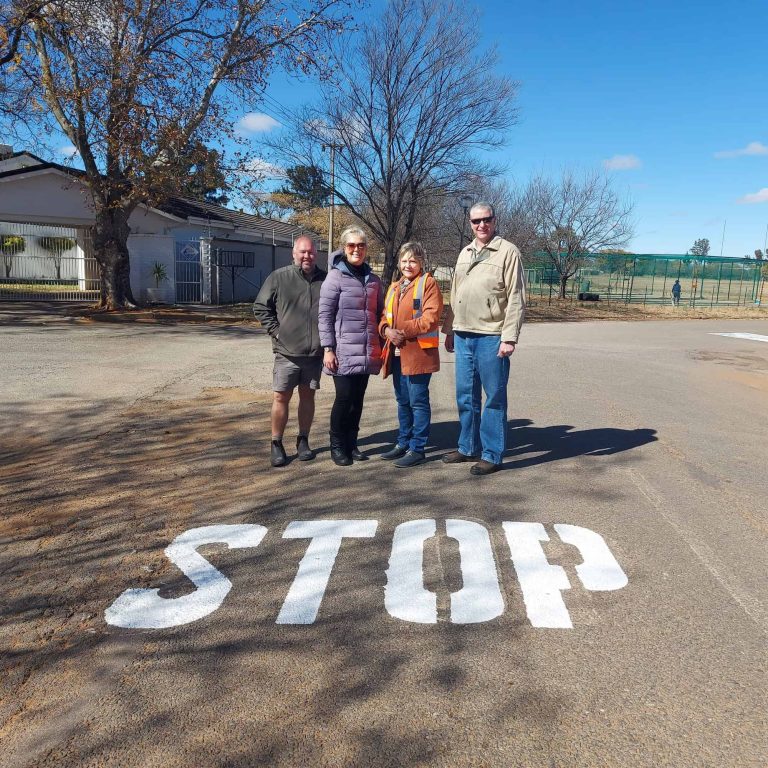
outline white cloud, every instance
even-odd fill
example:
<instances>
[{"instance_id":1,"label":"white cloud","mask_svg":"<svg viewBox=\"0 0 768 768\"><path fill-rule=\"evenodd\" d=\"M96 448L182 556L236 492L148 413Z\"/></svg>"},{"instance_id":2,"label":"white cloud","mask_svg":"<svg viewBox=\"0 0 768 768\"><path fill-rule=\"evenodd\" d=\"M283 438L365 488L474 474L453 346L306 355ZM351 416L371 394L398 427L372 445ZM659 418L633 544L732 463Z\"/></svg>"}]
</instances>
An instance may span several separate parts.
<instances>
[{"instance_id":1,"label":"white cloud","mask_svg":"<svg viewBox=\"0 0 768 768\"><path fill-rule=\"evenodd\" d=\"M235 125L235 129L248 133L254 133L267 132L280 126L280 123L270 116L263 113L254 112L244 115Z\"/></svg>"},{"instance_id":2,"label":"white cloud","mask_svg":"<svg viewBox=\"0 0 768 768\"><path fill-rule=\"evenodd\" d=\"M60 147L56 150L57 154L61 155L66 158L71 159L78 155L79 153L76 147L70 143L66 145Z\"/></svg>"},{"instance_id":3,"label":"white cloud","mask_svg":"<svg viewBox=\"0 0 768 768\"><path fill-rule=\"evenodd\" d=\"M603 161L603 165L606 170L629 170L641 167L641 161L637 156L629 154L631 155L615 155L608 159Z\"/></svg>"},{"instance_id":4,"label":"white cloud","mask_svg":"<svg viewBox=\"0 0 768 768\"><path fill-rule=\"evenodd\" d=\"M743 156L751 156L768 155L768 147L760 142L751 142L742 148L734 150L721 151L714 153L714 157L719 159L732 158Z\"/></svg>"},{"instance_id":5,"label":"white cloud","mask_svg":"<svg viewBox=\"0 0 768 768\"><path fill-rule=\"evenodd\" d=\"M751 204L768 202L768 186L755 193L748 194L739 199L737 202L743 204Z\"/></svg>"},{"instance_id":6,"label":"white cloud","mask_svg":"<svg viewBox=\"0 0 768 768\"><path fill-rule=\"evenodd\" d=\"M256 158L248 162L244 172L248 175L258 179L282 179L286 178L286 173L284 168L270 163L262 158Z\"/></svg>"}]
</instances>

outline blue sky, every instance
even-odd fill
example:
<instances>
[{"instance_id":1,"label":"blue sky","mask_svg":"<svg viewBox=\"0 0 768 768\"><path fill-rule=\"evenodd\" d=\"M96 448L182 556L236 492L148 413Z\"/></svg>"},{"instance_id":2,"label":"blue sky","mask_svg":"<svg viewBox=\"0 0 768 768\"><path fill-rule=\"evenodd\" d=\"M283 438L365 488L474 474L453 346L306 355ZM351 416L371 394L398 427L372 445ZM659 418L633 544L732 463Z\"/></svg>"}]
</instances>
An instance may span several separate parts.
<instances>
[{"instance_id":1,"label":"blue sky","mask_svg":"<svg viewBox=\"0 0 768 768\"><path fill-rule=\"evenodd\" d=\"M467 36L478 35L481 47L496 44L500 58L499 71L520 81L519 123L509 131L509 145L499 153L515 182L523 183L535 172L558 173L562 168L601 169L609 167L617 188L635 200L636 235L629 248L640 253L684 253L698 237L710 238L713 255L719 255L725 221L724 255L740 257L764 246L768 214L768 2L721 3L605 1L510 3L491 0L480 13L466 12ZM267 94L291 109L312 98L312 86L276 77ZM250 132L257 149L261 130ZM267 112L280 119L275 108L262 108Z\"/></svg>"},{"instance_id":2,"label":"blue sky","mask_svg":"<svg viewBox=\"0 0 768 768\"><path fill-rule=\"evenodd\" d=\"M564 0L519 3L488 0L479 12L466 9L461 20L469 38L476 35L481 47L497 45L501 72L520 82L518 124L510 130L508 146L497 153L514 182L522 184L534 173L558 174L562 169L608 169L618 190L629 195L635 203L636 234L629 247L637 253L684 253L698 237L709 238L714 256L720 253L725 223L723 255L740 257L764 246L768 222L768 1L752 0L723 3L659 0L587 0L578 4ZM280 113L273 103L243 108L243 132L257 154L264 132L277 130ZM291 110L312 100L316 91L314 84L287 79L279 74L273 77L267 95ZM382 7L383 0L375 0L356 16L360 24Z\"/></svg>"}]
</instances>

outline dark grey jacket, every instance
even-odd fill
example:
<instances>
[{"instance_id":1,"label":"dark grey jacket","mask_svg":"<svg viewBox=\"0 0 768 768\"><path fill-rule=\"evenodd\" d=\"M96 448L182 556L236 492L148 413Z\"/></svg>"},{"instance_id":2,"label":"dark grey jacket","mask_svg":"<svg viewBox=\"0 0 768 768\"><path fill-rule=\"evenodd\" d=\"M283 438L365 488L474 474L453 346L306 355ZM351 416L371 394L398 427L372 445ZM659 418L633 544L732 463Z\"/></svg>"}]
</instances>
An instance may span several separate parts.
<instances>
[{"instance_id":1,"label":"dark grey jacket","mask_svg":"<svg viewBox=\"0 0 768 768\"><path fill-rule=\"evenodd\" d=\"M317 267L311 276L305 276L301 268L293 264L276 270L269 275L261 287L253 307L254 315L272 338L273 351L286 356L322 356L323 352L318 329L318 312L320 289L327 273Z\"/></svg>"}]
</instances>

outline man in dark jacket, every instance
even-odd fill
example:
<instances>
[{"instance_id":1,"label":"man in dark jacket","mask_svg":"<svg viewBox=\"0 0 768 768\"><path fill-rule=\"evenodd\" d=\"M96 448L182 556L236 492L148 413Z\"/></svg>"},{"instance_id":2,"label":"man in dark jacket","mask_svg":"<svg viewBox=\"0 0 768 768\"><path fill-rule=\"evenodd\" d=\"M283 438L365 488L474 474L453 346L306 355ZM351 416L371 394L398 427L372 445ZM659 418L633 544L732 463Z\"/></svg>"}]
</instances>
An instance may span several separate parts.
<instances>
[{"instance_id":1,"label":"man in dark jacket","mask_svg":"<svg viewBox=\"0 0 768 768\"><path fill-rule=\"evenodd\" d=\"M298 460L306 462L316 456L309 446L308 438L315 411L315 390L319 389L323 353L318 330L318 307L321 285L327 274L316 266L317 253L314 242L308 236L300 236L294 243L293 264L274 271L263 284L254 304L254 314L271 337L275 361L273 375L273 400L271 414L272 441L271 446L271 464L275 467L286 465L287 458L283 443L283 436L288 420L290 400L295 389L299 391L297 453Z\"/></svg>"}]
</instances>

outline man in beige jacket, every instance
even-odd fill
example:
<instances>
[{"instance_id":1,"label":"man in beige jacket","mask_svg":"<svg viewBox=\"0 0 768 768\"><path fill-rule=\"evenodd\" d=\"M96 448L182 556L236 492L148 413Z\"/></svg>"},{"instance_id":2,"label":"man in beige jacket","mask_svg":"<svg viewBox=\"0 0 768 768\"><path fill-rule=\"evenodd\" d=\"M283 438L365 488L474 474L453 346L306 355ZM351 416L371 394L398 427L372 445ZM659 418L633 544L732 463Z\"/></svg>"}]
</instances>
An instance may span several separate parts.
<instances>
[{"instance_id":1,"label":"man in beige jacket","mask_svg":"<svg viewBox=\"0 0 768 768\"><path fill-rule=\"evenodd\" d=\"M525 284L520 251L515 245L495 235L496 221L493 206L486 202L478 202L470 210L469 217L475 239L459 253L452 283L450 308L444 327L447 351L456 353L455 377L457 405L460 423L459 449L444 455L443 461L450 464L474 461L470 472L474 475L487 475L500 469L506 445L507 417L507 387L509 375L509 358L515 351L525 312ZM486 396L485 407L481 409L483 389Z\"/></svg>"}]
</instances>

